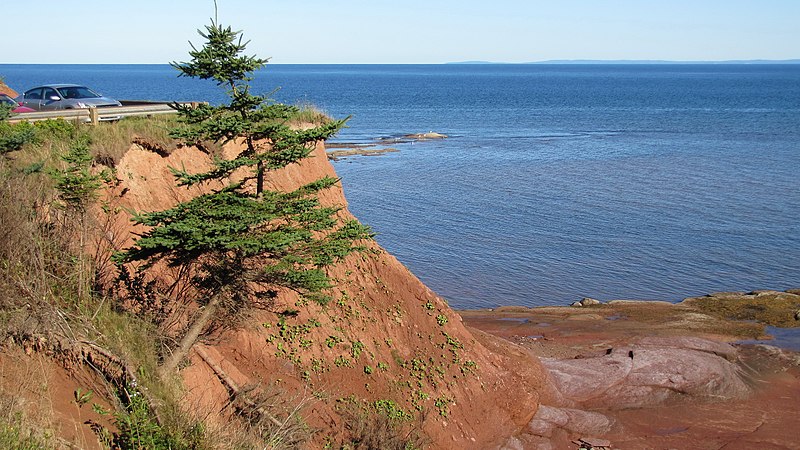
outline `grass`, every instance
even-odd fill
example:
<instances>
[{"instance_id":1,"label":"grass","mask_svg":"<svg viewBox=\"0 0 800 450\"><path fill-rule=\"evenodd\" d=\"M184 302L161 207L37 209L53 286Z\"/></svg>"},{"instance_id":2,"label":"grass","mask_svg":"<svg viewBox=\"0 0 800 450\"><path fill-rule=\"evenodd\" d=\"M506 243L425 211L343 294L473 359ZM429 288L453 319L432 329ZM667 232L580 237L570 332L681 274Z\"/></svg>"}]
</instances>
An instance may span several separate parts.
<instances>
[{"instance_id":1,"label":"grass","mask_svg":"<svg viewBox=\"0 0 800 450\"><path fill-rule=\"evenodd\" d=\"M28 409L19 396L3 392L0 396L0 448L12 450L33 450L55 448L54 434L45 421L47 417L37 411L37 414L29 414Z\"/></svg>"},{"instance_id":2,"label":"grass","mask_svg":"<svg viewBox=\"0 0 800 450\"><path fill-rule=\"evenodd\" d=\"M299 113L295 117L292 123L296 125L311 124L316 126L330 123L332 119L331 116L311 103L305 102L301 102L294 105L299 109Z\"/></svg>"},{"instance_id":3,"label":"grass","mask_svg":"<svg viewBox=\"0 0 800 450\"><path fill-rule=\"evenodd\" d=\"M130 149L132 141L139 141L152 149L156 148L166 153L170 152L176 148L176 143L169 135L170 129L177 125L177 118L173 115L158 115L151 117L129 117L114 123L103 123L93 127L85 127L91 142L91 148L96 160L108 166L115 166L121 158Z\"/></svg>"},{"instance_id":4,"label":"grass","mask_svg":"<svg viewBox=\"0 0 800 450\"><path fill-rule=\"evenodd\" d=\"M21 339L52 336L73 341L89 341L119 357L130 367L135 368L140 387L158 407L160 424L154 428L155 412L139 405L121 410L118 420L147 426L135 428L140 436L143 429L156 433L149 438L194 443L185 447L202 448L201 440L191 434L198 422L181 411L179 404L180 393L165 385L155 376L161 338L157 328L146 321L126 312L99 291L83 289L81 280L92 280L97 276L95 264L86 264L74 242L80 225L86 223L96 224L74 214L66 214L57 204L58 194L49 173L62 167L60 157L76 139L89 139L96 144L103 141L103 149L121 152L125 135L137 130L159 127L158 123L146 125L138 120L114 129L114 124L97 127L77 127L71 123L62 120L39 122L35 126L35 136L18 151L0 156L0 232L4 237L0 242L0 333L4 338L15 336ZM0 416L0 448L26 448L53 447L41 442L39 434L24 430L25 410Z\"/></svg>"}]
</instances>

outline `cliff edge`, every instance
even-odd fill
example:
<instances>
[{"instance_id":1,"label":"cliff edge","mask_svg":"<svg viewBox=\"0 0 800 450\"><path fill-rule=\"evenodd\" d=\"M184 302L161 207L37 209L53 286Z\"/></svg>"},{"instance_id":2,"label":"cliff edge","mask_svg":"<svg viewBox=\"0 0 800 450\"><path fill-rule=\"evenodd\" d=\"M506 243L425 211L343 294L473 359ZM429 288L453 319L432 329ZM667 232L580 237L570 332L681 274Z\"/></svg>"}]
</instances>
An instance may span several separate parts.
<instances>
[{"instance_id":1,"label":"cliff edge","mask_svg":"<svg viewBox=\"0 0 800 450\"><path fill-rule=\"evenodd\" d=\"M224 426L230 417L232 392L255 389L283 391L283 402L306 405L301 415L316 432L315 444L337 442L353 433L344 412L349 407L370 408L417 424L435 448L496 448L527 425L537 411L544 375L537 358L508 341L465 329L458 314L391 255L374 242L366 242L367 250L349 256L328 272L335 285L333 299L326 307L304 300L291 291L283 293L233 326L221 326L212 336L195 346L188 364L180 372L186 389L184 406L212 425ZM125 248L140 229L131 226L129 212L162 210L204 192L203 187L177 188L169 167L185 167L189 172L207 169L212 157L194 148L182 147L165 156L134 145L122 158L116 168L118 183L110 197L119 204L114 240ZM266 186L271 189L291 190L325 176L337 177L320 143L308 159L267 175ZM338 185L320 194L322 204L345 206L338 214L341 219L351 218L342 189Z\"/></svg>"}]
</instances>

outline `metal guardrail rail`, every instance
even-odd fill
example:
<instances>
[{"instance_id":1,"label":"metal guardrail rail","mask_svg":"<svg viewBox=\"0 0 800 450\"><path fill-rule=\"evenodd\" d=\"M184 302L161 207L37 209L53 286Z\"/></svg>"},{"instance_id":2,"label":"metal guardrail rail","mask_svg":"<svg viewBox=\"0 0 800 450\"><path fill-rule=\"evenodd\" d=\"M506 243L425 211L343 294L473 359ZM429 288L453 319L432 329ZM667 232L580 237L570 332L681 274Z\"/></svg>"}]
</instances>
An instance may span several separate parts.
<instances>
[{"instance_id":1,"label":"metal guardrail rail","mask_svg":"<svg viewBox=\"0 0 800 450\"><path fill-rule=\"evenodd\" d=\"M102 121L108 121L117 120L124 117L145 116L176 113L175 109L169 105L173 103L138 101L123 101L123 106L117 107L103 107L97 108L42 111L15 114L7 120L12 123L26 121L36 121L61 118L68 120L76 120L92 124L96 124ZM179 102L180 105L196 106L199 102Z\"/></svg>"}]
</instances>

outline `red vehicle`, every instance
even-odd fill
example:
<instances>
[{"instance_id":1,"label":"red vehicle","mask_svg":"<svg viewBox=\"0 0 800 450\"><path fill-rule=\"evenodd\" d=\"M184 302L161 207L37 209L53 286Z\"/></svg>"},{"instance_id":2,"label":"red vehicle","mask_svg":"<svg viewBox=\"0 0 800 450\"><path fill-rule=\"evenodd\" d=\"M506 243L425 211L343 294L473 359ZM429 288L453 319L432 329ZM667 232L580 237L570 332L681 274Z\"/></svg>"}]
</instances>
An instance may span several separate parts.
<instances>
[{"instance_id":1,"label":"red vehicle","mask_svg":"<svg viewBox=\"0 0 800 450\"><path fill-rule=\"evenodd\" d=\"M19 113L34 112L35 110L31 108L21 105L12 98L5 94L0 93L0 104L9 105L12 107L11 112L15 113Z\"/></svg>"}]
</instances>

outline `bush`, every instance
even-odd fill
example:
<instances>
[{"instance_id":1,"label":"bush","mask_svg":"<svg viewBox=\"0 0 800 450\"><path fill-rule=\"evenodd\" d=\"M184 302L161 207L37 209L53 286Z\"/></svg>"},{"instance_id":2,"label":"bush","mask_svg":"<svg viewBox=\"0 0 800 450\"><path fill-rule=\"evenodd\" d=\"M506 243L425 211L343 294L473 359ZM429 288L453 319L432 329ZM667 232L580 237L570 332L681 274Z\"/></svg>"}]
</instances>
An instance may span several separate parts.
<instances>
[{"instance_id":1,"label":"bush","mask_svg":"<svg viewBox=\"0 0 800 450\"><path fill-rule=\"evenodd\" d=\"M27 122L22 122L14 126L4 121L0 123L0 154L7 153L13 151L20 150L26 143L34 141L36 137L35 127L31 124Z\"/></svg>"}]
</instances>

